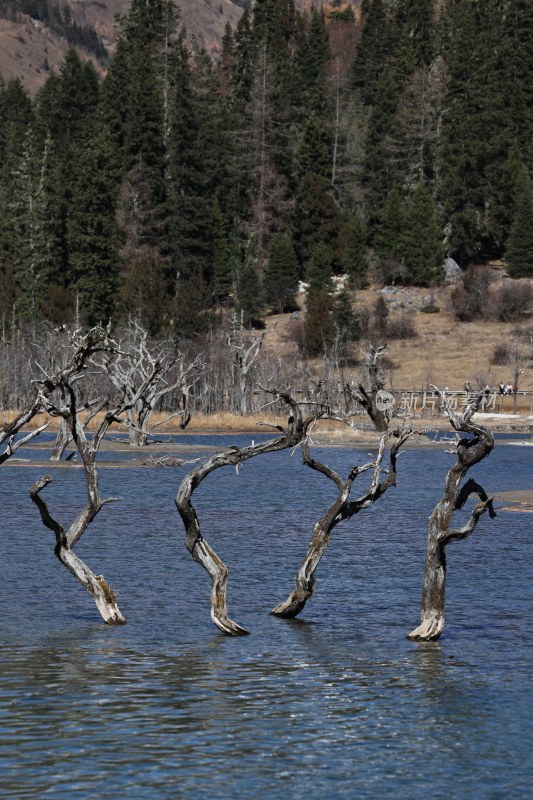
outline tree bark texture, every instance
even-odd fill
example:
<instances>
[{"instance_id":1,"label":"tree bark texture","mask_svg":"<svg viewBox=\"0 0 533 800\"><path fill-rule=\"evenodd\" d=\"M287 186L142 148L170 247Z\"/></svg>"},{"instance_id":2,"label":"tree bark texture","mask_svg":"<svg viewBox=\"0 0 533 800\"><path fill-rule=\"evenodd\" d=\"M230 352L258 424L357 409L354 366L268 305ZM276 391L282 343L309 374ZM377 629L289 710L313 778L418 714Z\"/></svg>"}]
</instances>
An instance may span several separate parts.
<instances>
[{"instance_id":1,"label":"tree bark texture","mask_svg":"<svg viewBox=\"0 0 533 800\"><path fill-rule=\"evenodd\" d=\"M417 641L435 641L441 636L445 622L446 548L449 542L467 538L474 530L482 514L488 510L491 518L496 516L492 501L481 486L472 479L467 480L461 489L460 484L470 468L488 456L494 446L494 440L490 431L482 425L472 422L472 417L482 401L484 392L479 392L468 406L461 417L455 415L446 400L445 393L436 389L453 428L471 436L460 439L457 444L457 461L449 470L445 479L444 492L429 518L421 606L421 622L406 638ZM471 494L476 494L481 502L474 507L469 520L463 528L450 528L455 510L462 508Z\"/></svg>"},{"instance_id":2,"label":"tree bark texture","mask_svg":"<svg viewBox=\"0 0 533 800\"><path fill-rule=\"evenodd\" d=\"M97 576L90 569L72 550L72 546L79 538L99 509L94 507L89 501L82 513L76 519L66 534L60 522L51 517L46 503L40 496L40 492L52 481L51 477L47 474L30 488L30 497L39 510L43 524L55 534L56 544L54 551L58 559L68 570L86 589L92 597L103 619L106 624L125 624L126 621L117 605L116 596L102 575Z\"/></svg>"},{"instance_id":3,"label":"tree bark texture","mask_svg":"<svg viewBox=\"0 0 533 800\"><path fill-rule=\"evenodd\" d=\"M232 447L223 452L214 455L204 463L196 467L183 479L176 497L176 506L184 525L186 533L185 544L192 557L207 571L211 579L211 617L215 625L225 634L235 636L248 634L247 630L229 618L227 603L227 589L228 571L224 563L204 539L201 533L199 520L191 501L192 493L207 476L220 467L232 465L238 468L241 463L255 456L294 447L302 442L312 421L322 414L316 413L304 418L298 405L289 394L281 392L271 392L285 402L291 409L288 425L279 437L242 448Z\"/></svg>"},{"instance_id":4,"label":"tree bark texture","mask_svg":"<svg viewBox=\"0 0 533 800\"><path fill-rule=\"evenodd\" d=\"M315 580L314 574L329 542L330 533L342 521L350 518L375 502L392 486L396 486L397 474L396 470L398 451L408 438L412 435L413 431L409 428L401 431L397 430L384 433L381 438L375 460L364 465L353 467L345 480L330 468L311 457L308 440L302 446L304 464L313 469L322 473L336 484L338 492L336 500L316 524L307 553L302 562L296 576L296 586L287 599L276 606L271 613L276 616L290 618L297 616L303 609L307 601L313 594ZM372 469L372 476L366 492L355 500L349 500L354 480L362 473ZM382 478L382 463L387 443L392 438L396 439L390 449L390 462L387 476Z\"/></svg>"}]
</instances>

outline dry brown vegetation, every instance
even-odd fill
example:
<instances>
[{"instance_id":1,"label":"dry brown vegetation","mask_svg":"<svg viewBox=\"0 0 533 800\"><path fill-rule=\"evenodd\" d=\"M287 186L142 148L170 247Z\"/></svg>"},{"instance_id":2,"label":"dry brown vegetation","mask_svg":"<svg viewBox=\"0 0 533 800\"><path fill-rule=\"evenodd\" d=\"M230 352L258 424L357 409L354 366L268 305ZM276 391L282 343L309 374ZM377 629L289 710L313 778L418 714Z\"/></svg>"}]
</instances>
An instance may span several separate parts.
<instances>
[{"instance_id":1,"label":"dry brown vegetation","mask_svg":"<svg viewBox=\"0 0 533 800\"><path fill-rule=\"evenodd\" d=\"M513 355L517 344L523 357L519 389L533 391L533 313L525 316L518 322L500 322L490 319L461 322L455 317L451 299L453 286L444 286L431 289L412 287L398 287L394 293L383 295L389 311L389 321L406 316L413 323L417 334L414 338L400 339L388 338L389 362L387 376L393 389L426 390L431 384L461 390L466 380L475 388L486 386L497 387L499 382L513 382ZM292 342L292 331L297 323L288 314L278 318L278 324L268 345L296 355L296 348ZM358 312L374 308L378 294L378 286L356 291L354 306ZM494 365L494 352L503 345L507 345L509 356L507 363ZM354 343L351 353L354 360L362 361L361 350L365 346L363 341ZM351 375L357 380L360 368L356 365L346 369L347 378ZM438 313L426 313L421 310L431 305L438 307ZM508 407L503 410L512 411L512 398L505 398Z\"/></svg>"}]
</instances>

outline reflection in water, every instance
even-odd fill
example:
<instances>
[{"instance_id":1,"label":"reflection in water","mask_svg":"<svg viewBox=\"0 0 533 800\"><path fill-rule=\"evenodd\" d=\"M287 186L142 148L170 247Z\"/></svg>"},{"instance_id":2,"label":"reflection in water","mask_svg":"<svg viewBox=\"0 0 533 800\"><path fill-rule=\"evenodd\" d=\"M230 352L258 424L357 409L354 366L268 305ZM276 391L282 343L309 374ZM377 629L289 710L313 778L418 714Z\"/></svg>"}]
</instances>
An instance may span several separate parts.
<instances>
[{"instance_id":1,"label":"reflection in water","mask_svg":"<svg viewBox=\"0 0 533 800\"><path fill-rule=\"evenodd\" d=\"M417 618L426 531L413 531L413 506L431 507L433 489L427 483L435 454L424 451L417 463L406 453L403 480L420 489L417 503L401 488L371 513L359 515L356 525L339 526L319 571L317 589L301 620L278 620L267 613L285 594L325 498L318 483L294 482L295 459L250 464L238 480L232 470L222 474L200 493L206 532L231 566L230 601L237 618L252 629L250 638L231 640L215 633L208 618L208 582L185 551L172 499L181 472L157 472L158 514L140 502L150 494L153 475L148 470L128 471L129 486L121 486L119 471L105 473L106 493L125 496L122 509L107 508L83 544L89 561L113 580L130 625L111 630L99 623L89 601L54 562L50 542L19 496L20 471L9 495L10 473L3 473L6 505L26 526L27 559L9 548L9 531L2 535L4 583L0 612L0 796L12 798L306 798L526 798L532 775L530 716L525 698L530 689L531 533L522 517L515 516L511 533L505 515L450 556L447 632L440 642L415 645L403 638ZM66 470L53 487L59 503L69 504ZM284 488L291 486L290 504L282 502ZM342 469L343 451L330 451ZM242 509L254 506L253 518Z\"/></svg>"}]
</instances>

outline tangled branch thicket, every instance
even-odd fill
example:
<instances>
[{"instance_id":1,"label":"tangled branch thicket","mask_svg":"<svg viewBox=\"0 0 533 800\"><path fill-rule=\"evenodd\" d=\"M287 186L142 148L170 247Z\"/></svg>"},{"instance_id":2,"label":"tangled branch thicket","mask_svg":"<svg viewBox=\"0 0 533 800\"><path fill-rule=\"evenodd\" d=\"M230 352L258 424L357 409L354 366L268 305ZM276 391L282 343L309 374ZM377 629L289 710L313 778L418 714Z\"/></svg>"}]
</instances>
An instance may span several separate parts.
<instances>
[{"instance_id":1,"label":"tangled branch thicket","mask_svg":"<svg viewBox=\"0 0 533 800\"><path fill-rule=\"evenodd\" d=\"M361 382L365 368L359 364L347 370L339 350L333 345L327 349L321 361L310 363L304 356L285 353L272 346L268 331L257 333L236 329L228 322L228 326L221 326L195 339L179 341L146 338L146 351L154 358L164 356L169 363L162 379L169 386L178 385L158 397L154 411L171 414L185 405L191 414L250 413L261 411L267 407L272 413L283 412L282 404L258 387L275 385L289 387L295 396L315 400L347 411L355 409L352 388ZM5 411L23 408L31 402L35 392L35 382L63 367L69 356L69 338L66 331L44 323L38 326L21 327L8 338L0 339L0 408ZM86 366L83 380L75 388L80 406L92 402L95 397L112 398L116 393L117 387L106 372L93 363ZM139 327L132 324L124 329L114 332L114 337L127 352ZM194 378L185 386L176 381L183 366L197 362L198 366ZM244 357L250 351L255 358L246 361ZM255 341L259 346L249 351Z\"/></svg>"}]
</instances>

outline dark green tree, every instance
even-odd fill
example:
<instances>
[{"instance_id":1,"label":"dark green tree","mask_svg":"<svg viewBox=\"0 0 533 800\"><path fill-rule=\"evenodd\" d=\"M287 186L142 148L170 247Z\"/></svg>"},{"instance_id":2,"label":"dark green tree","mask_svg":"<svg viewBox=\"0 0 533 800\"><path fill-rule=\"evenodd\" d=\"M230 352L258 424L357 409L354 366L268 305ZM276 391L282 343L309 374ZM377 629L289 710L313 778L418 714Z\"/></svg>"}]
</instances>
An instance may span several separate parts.
<instances>
[{"instance_id":1,"label":"dark green tree","mask_svg":"<svg viewBox=\"0 0 533 800\"><path fill-rule=\"evenodd\" d=\"M374 238L374 246L381 263L390 258L401 260L403 255L402 246L402 240L406 223L405 200L397 187L393 186L387 196L381 217L378 230Z\"/></svg>"},{"instance_id":2,"label":"dark green tree","mask_svg":"<svg viewBox=\"0 0 533 800\"><path fill-rule=\"evenodd\" d=\"M214 201L212 215L213 281L213 294L218 303L227 301L234 288L235 256L229 240L227 226L219 202Z\"/></svg>"},{"instance_id":3,"label":"dark green tree","mask_svg":"<svg viewBox=\"0 0 533 800\"><path fill-rule=\"evenodd\" d=\"M119 252L121 237L116 217L118 201L118 183L111 137L105 127L97 126L84 142L73 165L73 182L71 208L67 228L67 236L69 256L70 284L77 294L81 313L87 324L92 325L100 323L105 324L114 315L118 299L120 268Z\"/></svg>"},{"instance_id":4,"label":"dark green tree","mask_svg":"<svg viewBox=\"0 0 533 800\"><path fill-rule=\"evenodd\" d=\"M361 5L362 21L362 29L355 56L351 69L351 85L358 90L363 101L367 105L371 105L374 100L377 85L382 73L387 68L387 58L390 51L390 43L389 20L383 0L363 0Z\"/></svg>"},{"instance_id":5,"label":"dark green tree","mask_svg":"<svg viewBox=\"0 0 533 800\"><path fill-rule=\"evenodd\" d=\"M305 116L311 116L322 120L322 125L326 122L331 111L331 98L328 90L326 76L326 65L330 56L324 16L323 12L312 7L309 25L304 39L297 52L295 66L298 76L299 103Z\"/></svg>"},{"instance_id":6,"label":"dark green tree","mask_svg":"<svg viewBox=\"0 0 533 800\"><path fill-rule=\"evenodd\" d=\"M298 286L298 263L292 242L288 235L280 233L274 235L271 241L268 259L264 275L263 286L266 303L273 305L280 314L285 310L292 310L296 309L295 296Z\"/></svg>"},{"instance_id":7,"label":"dark green tree","mask_svg":"<svg viewBox=\"0 0 533 800\"><path fill-rule=\"evenodd\" d=\"M301 141L296 158L296 171L300 181L308 173L317 175L327 180L331 174L331 156L329 143L327 134L323 125L317 117L310 116L307 120L303 128Z\"/></svg>"},{"instance_id":8,"label":"dark green tree","mask_svg":"<svg viewBox=\"0 0 533 800\"><path fill-rule=\"evenodd\" d=\"M248 247L238 275L237 284L237 309L241 314L245 327L250 327L253 323L261 315L263 308L263 298L261 285L258 276L255 243L253 239L248 243Z\"/></svg>"},{"instance_id":9,"label":"dark green tree","mask_svg":"<svg viewBox=\"0 0 533 800\"><path fill-rule=\"evenodd\" d=\"M166 275L164 262L157 250L146 246L138 249L129 261L127 271L123 277L120 288L120 303L117 314L124 320L133 319L142 325L151 336L158 336L170 326L171 304L168 288L168 279Z\"/></svg>"},{"instance_id":10,"label":"dark green tree","mask_svg":"<svg viewBox=\"0 0 533 800\"><path fill-rule=\"evenodd\" d=\"M200 269L196 269L186 278L178 283L178 292L175 302L175 318L174 327L179 336L188 339L192 339L205 333L211 329L215 322L209 288Z\"/></svg>"},{"instance_id":11,"label":"dark green tree","mask_svg":"<svg viewBox=\"0 0 533 800\"><path fill-rule=\"evenodd\" d=\"M446 56L449 74L448 89L443 106L442 126L438 168L439 175L438 196L444 211L444 221L449 233L449 250L459 263L464 266L472 259L483 259L501 256L505 237L509 227L513 179L508 156L518 139L514 121L509 112L508 97L516 97L504 54L508 48L503 20L505 16L504 4L491 0L482 5L464 0L456 0L446 6L447 22Z\"/></svg>"},{"instance_id":12,"label":"dark green tree","mask_svg":"<svg viewBox=\"0 0 533 800\"><path fill-rule=\"evenodd\" d=\"M529 180L523 190L517 206L505 252L505 257L508 264L509 275L516 278L533 276L533 188Z\"/></svg>"},{"instance_id":13,"label":"dark green tree","mask_svg":"<svg viewBox=\"0 0 533 800\"><path fill-rule=\"evenodd\" d=\"M333 303L331 295L322 288L308 296L307 307L304 322L304 346L305 350L309 356L314 357L319 355L330 345L334 338L335 334L335 327L332 312Z\"/></svg>"},{"instance_id":14,"label":"dark green tree","mask_svg":"<svg viewBox=\"0 0 533 800\"><path fill-rule=\"evenodd\" d=\"M420 184L413 192L410 198L406 213L404 226L400 236L400 253L405 262L411 282L420 286L428 286L438 281L442 275L442 266L444 253L443 246L443 233L438 221L434 202L430 191L424 184Z\"/></svg>"},{"instance_id":15,"label":"dark green tree","mask_svg":"<svg viewBox=\"0 0 533 800\"><path fill-rule=\"evenodd\" d=\"M306 278L308 285L307 295L308 299L315 294L326 292L330 296L333 290L332 273L332 256L330 248L323 242L319 242L314 247L307 267Z\"/></svg>"},{"instance_id":16,"label":"dark green tree","mask_svg":"<svg viewBox=\"0 0 533 800\"><path fill-rule=\"evenodd\" d=\"M349 280L362 286L366 284L368 268L367 243L367 231L366 226L359 212L355 210L344 227L341 241L342 265L343 271L348 274Z\"/></svg>"},{"instance_id":17,"label":"dark green tree","mask_svg":"<svg viewBox=\"0 0 533 800\"><path fill-rule=\"evenodd\" d=\"M345 355L347 349L351 343L357 340L361 337L361 333L359 321L353 308L350 294L344 287L334 299L332 313L332 317L338 344L342 355Z\"/></svg>"},{"instance_id":18,"label":"dark green tree","mask_svg":"<svg viewBox=\"0 0 533 800\"><path fill-rule=\"evenodd\" d=\"M213 252L213 198L217 197L221 161L218 151L218 99L213 71L205 59L197 60L193 66L184 41L180 38L173 57L169 101L169 115L168 160L166 174L167 209L166 216L168 227L169 257L172 274L178 280L185 280L196 270L200 268L207 283L212 283L214 275Z\"/></svg>"},{"instance_id":19,"label":"dark green tree","mask_svg":"<svg viewBox=\"0 0 533 800\"><path fill-rule=\"evenodd\" d=\"M53 149L49 136L42 151L31 128L25 138L23 153L13 166L11 202L7 205L12 227L12 257L13 273L18 287L17 300L17 316L34 322L42 317L44 300L52 283L58 283L62 280L61 271L62 256L59 200Z\"/></svg>"},{"instance_id":20,"label":"dark green tree","mask_svg":"<svg viewBox=\"0 0 533 800\"><path fill-rule=\"evenodd\" d=\"M300 185L294 217L295 244L300 263L304 265L308 263L315 245L323 243L329 248L333 263L333 269L336 273L342 269L341 234L344 222L343 217L327 179L309 171L304 176Z\"/></svg>"}]
</instances>

